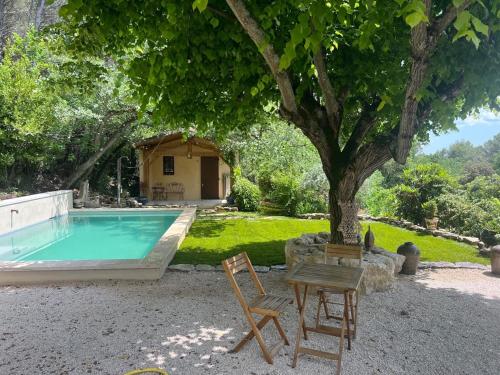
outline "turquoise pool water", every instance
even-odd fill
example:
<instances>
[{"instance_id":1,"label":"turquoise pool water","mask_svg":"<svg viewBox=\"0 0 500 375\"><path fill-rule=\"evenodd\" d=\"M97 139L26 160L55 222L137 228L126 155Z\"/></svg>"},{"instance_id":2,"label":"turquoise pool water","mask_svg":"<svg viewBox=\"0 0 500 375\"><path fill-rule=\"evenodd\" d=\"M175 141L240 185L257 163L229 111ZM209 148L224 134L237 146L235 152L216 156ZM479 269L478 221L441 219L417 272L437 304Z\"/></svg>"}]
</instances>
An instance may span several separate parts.
<instances>
[{"instance_id":1,"label":"turquoise pool water","mask_svg":"<svg viewBox=\"0 0 500 375\"><path fill-rule=\"evenodd\" d=\"M149 253L157 242L179 215L181 211L141 212L126 211L118 212L109 211L92 213L83 212L71 213L0 236L0 261L72 260L111 260L142 259Z\"/></svg>"}]
</instances>

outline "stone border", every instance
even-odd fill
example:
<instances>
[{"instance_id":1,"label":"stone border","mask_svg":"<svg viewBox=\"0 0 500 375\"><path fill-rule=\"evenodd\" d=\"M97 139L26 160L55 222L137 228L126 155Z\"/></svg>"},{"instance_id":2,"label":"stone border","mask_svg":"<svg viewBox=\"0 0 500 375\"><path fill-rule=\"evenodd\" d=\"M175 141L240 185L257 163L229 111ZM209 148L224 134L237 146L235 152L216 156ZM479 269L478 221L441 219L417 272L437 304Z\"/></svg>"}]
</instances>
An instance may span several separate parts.
<instances>
[{"instance_id":1,"label":"stone border","mask_svg":"<svg viewBox=\"0 0 500 375\"><path fill-rule=\"evenodd\" d=\"M96 260L74 261L31 261L27 262L7 261L0 261L0 285L4 285L64 281L76 281L110 279L131 280L153 280L161 278L166 269L189 230L196 217L196 208L185 208L174 222L166 231L146 257L142 259L128 260ZM152 209L148 208L134 209L78 209L75 215L91 212L98 214L106 214L110 212L143 212L180 211L169 209Z\"/></svg>"},{"instance_id":2,"label":"stone border","mask_svg":"<svg viewBox=\"0 0 500 375\"><path fill-rule=\"evenodd\" d=\"M418 266L419 270L434 269L467 269L490 270L490 267L481 264L468 262L459 262L455 263L447 262L420 262ZM176 264L168 266L168 271L181 272L224 272L223 267L220 265L215 266L204 264L199 264L195 265L191 264ZM254 266L255 271L259 273L266 273L272 271L276 271L280 272L288 270L287 265L283 264L284 265L262 266Z\"/></svg>"},{"instance_id":3,"label":"stone border","mask_svg":"<svg viewBox=\"0 0 500 375\"><path fill-rule=\"evenodd\" d=\"M380 222L405 229L421 233L429 234L434 236L452 240L479 247L477 249L482 249L486 246L479 238L470 236L464 236L441 229L431 230L408 221L395 219L386 217L378 217L365 214L358 215L358 220ZM313 220L329 219L330 215L323 213L311 213L309 214L301 214L297 218Z\"/></svg>"}]
</instances>

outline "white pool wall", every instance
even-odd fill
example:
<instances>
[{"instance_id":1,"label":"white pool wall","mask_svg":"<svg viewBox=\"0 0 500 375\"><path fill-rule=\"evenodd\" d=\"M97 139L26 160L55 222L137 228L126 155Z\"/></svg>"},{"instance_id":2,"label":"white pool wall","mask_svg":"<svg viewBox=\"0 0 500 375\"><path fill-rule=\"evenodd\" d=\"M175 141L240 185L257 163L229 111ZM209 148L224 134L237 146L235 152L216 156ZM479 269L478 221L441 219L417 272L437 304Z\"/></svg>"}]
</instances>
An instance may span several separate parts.
<instances>
[{"instance_id":1,"label":"white pool wall","mask_svg":"<svg viewBox=\"0 0 500 375\"><path fill-rule=\"evenodd\" d=\"M0 235L26 227L49 219L58 216L67 214L69 210L73 207L73 194L71 190L61 190L57 191L49 192L0 201ZM12 210L18 210L14 213Z\"/></svg>"}]
</instances>

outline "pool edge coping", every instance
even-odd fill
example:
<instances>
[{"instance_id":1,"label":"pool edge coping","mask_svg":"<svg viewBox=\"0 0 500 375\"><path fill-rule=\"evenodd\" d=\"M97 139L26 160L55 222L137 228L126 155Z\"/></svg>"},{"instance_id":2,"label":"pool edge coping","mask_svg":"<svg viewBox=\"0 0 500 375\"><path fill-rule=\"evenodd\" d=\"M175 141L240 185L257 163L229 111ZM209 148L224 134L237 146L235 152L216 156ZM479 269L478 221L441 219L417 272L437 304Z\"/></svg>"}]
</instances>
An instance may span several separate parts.
<instances>
[{"instance_id":1,"label":"pool edge coping","mask_svg":"<svg viewBox=\"0 0 500 375\"><path fill-rule=\"evenodd\" d=\"M83 281L109 279L132 280L152 280L161 278L189 230L196 217L196 208L187 208L122 208L103 208L79 210L69 210L68 215L72 212L103 212L108 211L117 212L131 211L135 212L182 211L172 224L163 234L146 257L141 259L127 260L85 260L63 261L30 261L26 262L12 261L0 261L0 285L5 285L62 281Z\"/></svg>"}]
</instances>

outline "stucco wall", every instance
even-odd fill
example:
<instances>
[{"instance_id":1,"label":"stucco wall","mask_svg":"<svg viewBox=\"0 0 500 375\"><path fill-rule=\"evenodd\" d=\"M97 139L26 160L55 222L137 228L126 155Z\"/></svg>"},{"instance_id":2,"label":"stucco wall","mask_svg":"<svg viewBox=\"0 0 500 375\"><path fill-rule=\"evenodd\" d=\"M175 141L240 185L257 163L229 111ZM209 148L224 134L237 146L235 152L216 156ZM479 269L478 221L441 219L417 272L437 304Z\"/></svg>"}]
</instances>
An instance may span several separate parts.
<instances>
[{"instance_id":1,"label":"stucco wall","mask_svg":"<svg viewBox=\"0 0 500 375\"><path fill-rule=\"evenodd\" d=\"M0 201L0 235L40 222L44 221L56 216L67 214L69 209L73 206L73 198L72 191L68 190L63 190L33 195L17 198ZM17 210L19 213L11 213L11 210Z\"/></svg>"},{"instance_id":2,"label":"stucco wall","mask_svg":"<svg viewBox=\"0 0 500 375\"><path fill-rule=\"evenodd\" d=\"M185 190L183 200L197 200L201 199L201 156L218 156L215 152L193 145L191 150L193 157L187 158L188 149L186 145L177 145L174 147L169 147L165 146L153 150L153 154L144 156L143 150L139 152L140 174L140 181L144 182L146 178L145 173L148 169L143 165L149 162L148 181L148 197L152 200L152 187L159 183L164 185L170 183L182 183ZM230 167L219 157L219 173L218 178L219 196L220 200L225 198L224 185L224 175L230 175ZM174 156L174 175L163 175L163 156ZM176 200L180 199L177 194L169 194L169 200Z\"/></svg>"}]
</instances>

